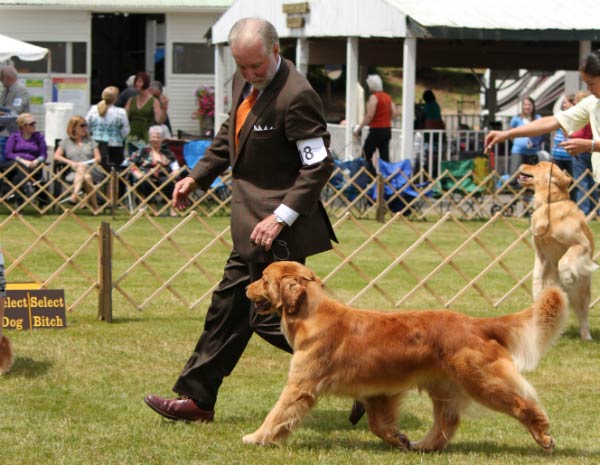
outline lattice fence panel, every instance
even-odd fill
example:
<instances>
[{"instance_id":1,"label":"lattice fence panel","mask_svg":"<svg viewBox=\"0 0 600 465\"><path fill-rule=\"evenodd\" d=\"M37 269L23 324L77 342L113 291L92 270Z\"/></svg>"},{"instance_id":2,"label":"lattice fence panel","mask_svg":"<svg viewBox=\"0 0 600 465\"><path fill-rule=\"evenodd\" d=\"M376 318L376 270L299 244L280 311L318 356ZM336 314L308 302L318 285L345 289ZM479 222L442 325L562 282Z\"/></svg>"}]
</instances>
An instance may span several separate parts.
<instances>
[{"instance_id":1,"label":"lattice fence panel","mask_svg":"<svg viewBox=\"0 0 600 465\"><path fill-rule=\"evenodd\" d=\"M517 308L531 301L531 273L534 257L528 220L508 218L499 213L487 221L465 221L449 212L433 221L411 221L400 212L383 223L368 219L360 219L347 211L334 225L340 243L330 252L309 258L308 263L324 281L329 292L341 301L361 307L380 308L453 308L485 311L495 307ZM132 217L113 223L113 308L116 316L127 308L142 310L150 306L176 306L185 309L205 309L212 291L221 278L223 266L231 248L228 217L206 218L195 212L181 218L157 218L145 209ZM9 281L37 281L44 287L65 289L70 310L84 307L96 308L98 300L98 219L89 216L79 217L69 210L59 216L29 217L14 213L0 220L0 241L7 261ZM593 277L593 303L598 303L600 273ZM592 221L592 228L599 230L598 223Z\"/></svg>"},{"instance_id":2,"label":"lattice fence panel","mask_svg":"<svg viewBox=\"0 0 600 465\"><path fill-rule=\"evenodd\" d=\"M0 241L7 265L6 272L11 282L38 282L42 288L66 288L68 310L74 309L86 302L90 305L96 305L98 296L96 291L98 287L97 277L98 271L98 237L97 226L67 210L61 216L48 216L52 220L50 224L44 223L44 229L39 228L37 222L15 212L0 221Z\"/></svg>"}]
</instances>

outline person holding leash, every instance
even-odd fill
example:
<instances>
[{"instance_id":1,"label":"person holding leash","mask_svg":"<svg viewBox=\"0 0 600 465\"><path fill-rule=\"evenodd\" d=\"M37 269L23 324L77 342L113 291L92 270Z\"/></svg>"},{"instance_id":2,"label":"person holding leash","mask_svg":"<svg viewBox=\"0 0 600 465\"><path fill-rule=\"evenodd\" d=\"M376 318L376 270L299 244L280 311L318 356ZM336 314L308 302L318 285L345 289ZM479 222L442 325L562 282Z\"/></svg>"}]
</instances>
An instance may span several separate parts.
<instances>
[{"instance_id":1,"label":"person holding leash","mask_svg":"<svg viewBox=\"0 0 600 465\"><path fill-rule=\"evenodd\" d=\"M207 191L214 179L231 166L232 172L232 186L231 229L233 248L225 266L223 277L213 294L200 338L173 389L180 397L167 399L151 394L145 397L146 404L160 415L172 420L207 422L213 421L218 392L224 377L232 372L252 335L256 333L274 346L288 352L292 351L280 329L280 319L275 315L259 315L246 296L246 287L261 276L264 269L271 261L292 260L304 263L306 257L331 249L331 241L337 239L320 200L321 191L331 175L334 165L329 149L330 140L321 100L305 78L287 61L281 57L278 35L273 25L259 18L244 18L235 23L229 34L229 42L237 68L233 81L233 97L234 107L205 154L190 174L175 185L173 203L179 209L187 208L189 195L199 187Z\"/></svg>"}]
</instances>

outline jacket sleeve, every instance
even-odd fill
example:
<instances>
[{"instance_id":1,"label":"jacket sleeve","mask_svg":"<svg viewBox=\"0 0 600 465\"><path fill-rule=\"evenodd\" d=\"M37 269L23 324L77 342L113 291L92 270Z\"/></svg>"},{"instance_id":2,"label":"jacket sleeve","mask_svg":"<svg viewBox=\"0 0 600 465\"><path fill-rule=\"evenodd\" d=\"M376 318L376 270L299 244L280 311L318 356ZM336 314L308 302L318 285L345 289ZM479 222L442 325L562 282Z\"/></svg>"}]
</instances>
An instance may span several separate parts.
<instances>
[{"instance_id":1,"label":"jacket sleeve","mask_svg":"<svg viewBox=\"0 0 600 465\"><path fill-rule=\"evenodd\" d=\"M327 151L327 157L316 163L301 166L298 177L292 188L287 193L282 203L301 214L307 214L315 208L320 199L321 192L332 174L334 167L333 158L329 150L330 137L324 117L322 103L318 96L312 89L308 88L297 94L292 101L288 108L285 119L286 138L295 146L298 141L322 138ZM297 153L298 158L303 158Z\"/></svg>"},{"instance_id":2,"label":"jacket sleeve","mask_svg":"<svg viewBox=\"0 0 600 465\"><path fill-rule=\"evenodd\" d=\"M230 115L221 126L211 145L207 148L204 154L197 163L190 175L202 190L208 190L214 179L227 170L230 165L229 130Z\"/></svg>"}]
</instances>

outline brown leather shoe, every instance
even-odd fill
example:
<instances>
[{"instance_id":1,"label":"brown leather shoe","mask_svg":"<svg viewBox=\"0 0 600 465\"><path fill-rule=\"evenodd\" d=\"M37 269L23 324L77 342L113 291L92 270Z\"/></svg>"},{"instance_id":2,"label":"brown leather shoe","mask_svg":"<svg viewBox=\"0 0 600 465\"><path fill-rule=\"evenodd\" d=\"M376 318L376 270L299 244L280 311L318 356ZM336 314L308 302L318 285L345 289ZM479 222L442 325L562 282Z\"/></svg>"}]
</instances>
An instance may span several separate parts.
<instances>
[{"instance_id":1,"label":"brown leather shoe","mask_svg":"<svg viewBox=\"0 0 600 465\"><path fill-rule=\"evenodd\" d=\"M349 421L354 425L356 425L360 420L362 418L366 411L364 405L359 401L354 401L354 402L351 409L349 417Z\"/></svg>"},{"instance_id":2,"label":"brown leather shoe","mask_svg":"<svg viewBox=\"0 0 600 465\"><path fill-rule=\"evenodd\" d=\"M198 407L192 399L183 397L172 399L165 399L155 395L151 394L146 396L144 400L147 405L156 412L168 419L175 421L202 422L212 422L214 418L214 411L203 410Z\"/></svg>"}]
</instances>

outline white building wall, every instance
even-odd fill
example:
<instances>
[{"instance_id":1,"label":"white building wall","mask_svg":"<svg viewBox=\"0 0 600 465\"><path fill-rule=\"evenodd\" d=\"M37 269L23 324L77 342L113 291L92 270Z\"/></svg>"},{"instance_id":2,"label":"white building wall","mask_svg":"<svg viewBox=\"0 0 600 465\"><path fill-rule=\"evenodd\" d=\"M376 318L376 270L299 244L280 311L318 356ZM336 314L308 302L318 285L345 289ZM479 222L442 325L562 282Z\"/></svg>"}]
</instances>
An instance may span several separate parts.
<instances>
[{"instance_id":1,"label":"white building wall","mask_svg":"<svg viewBox=\"0 0 600 465\"><path fill-rule=\"evenodd\" d=\"M187 13L167 13L165 18L166 26L166 53L165 72L166 90L169 101L169 114L173 131L182 130L197 134L199 130L199 121L192 116L196 109L195 92L197 88L205 85L210 86L214 85L214 74L172 74L172 57L173 43L182 42L201 43L206 42L205 35L208 30L220 15L216 14L185 12Z\"/></svg>"},{"instance_id":2,"label":"white building wall","mask_svg":"<svg viewBox=\"0 0 600 465\"><path fill-rule=\"evenodd\" d=\"M3 34L23 41L64 42L87 42L87 73L83 75L79 74L75 75L66 73L54 74L50 76L46 74L21 74L19 79L44 79L46 87L45 102L51 102L52 92L50 79L51 76L65 78L70 77L85 77L88 81L88 90L85 94L84 106L89 109L89 83L91 68L91 13L86 11L75 11L63 9L59 10L27 9L0 8L0 30ZM36 111L32 111L38 123L38 129L44 131L46 126L45 121L45 111Z\"/></svg>"}]
</instances>

